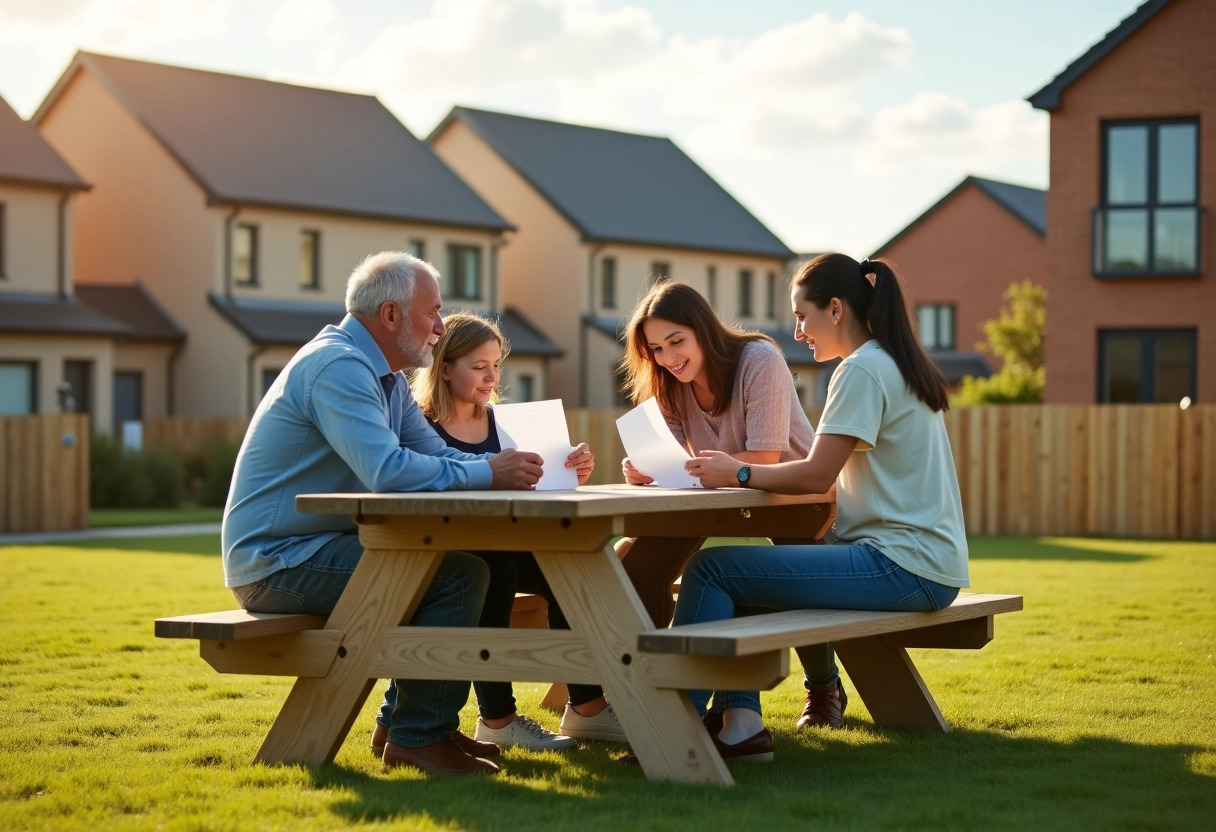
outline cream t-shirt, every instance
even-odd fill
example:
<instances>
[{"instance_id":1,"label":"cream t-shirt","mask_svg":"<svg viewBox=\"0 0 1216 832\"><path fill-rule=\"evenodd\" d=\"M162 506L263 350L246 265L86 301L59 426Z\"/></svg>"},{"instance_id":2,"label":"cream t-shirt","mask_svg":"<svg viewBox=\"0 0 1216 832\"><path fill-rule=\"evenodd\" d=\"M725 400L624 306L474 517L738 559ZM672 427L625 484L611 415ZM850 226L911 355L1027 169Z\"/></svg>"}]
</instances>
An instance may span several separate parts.
<instances>
[{"instance_id":1,"label":"cream t-shirt","mask_svg":"<svg viewBox=\"0 0 1216 832\"><path fill-rule=\"evenodd\" d=\"M852 436L860 440L837 479L837 518L830 536L842 542L868 542L905 570L948 586L969 587L968 550L956 472L942 413L933 411L910 391L892 357L874 340L867 341L838 366L829 384L827 399L818 429L820 433Z\"/></svg>"}]
</instances>

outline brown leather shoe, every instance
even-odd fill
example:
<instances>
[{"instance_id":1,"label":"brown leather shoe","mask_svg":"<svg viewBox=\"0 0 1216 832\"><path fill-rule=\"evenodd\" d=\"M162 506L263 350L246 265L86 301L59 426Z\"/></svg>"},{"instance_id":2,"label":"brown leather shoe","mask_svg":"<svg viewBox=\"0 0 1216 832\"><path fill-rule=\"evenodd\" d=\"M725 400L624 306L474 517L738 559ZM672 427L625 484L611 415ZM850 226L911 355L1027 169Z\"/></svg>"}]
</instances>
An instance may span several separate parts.
<instances>
[{"instance_id":1,"label":"brown leather shoe","mask_svg":"<svg viewBox=\"0 0 1216 832\"><path fill-rule=\"evenodd\" d=\"M835 686L815 687L808 688L803 712L796 721L796 727L800 729L810 727L827 727L833 729L843 728L843 716L848 700L842 684L839 678Z\"/></svg>"},{"instance_id":2,"label":"brown leather shoe","mask_svg":"<svg viewBox=\"0 0 1216 832\"><path fill-rule=\"evenodd\" d=\"M390 768L399 767L410 767L429 772L464 775L471 774L495 774L499 772L499 767L490 761L471 756L462 751L449 736L433 744L420 747L399 746L390 741L386 743L383 756L383 763Z\"/></svg>"},{"instance_id":3,"label":"brown leather shoe","mask_svg":"<svg viewBox=\"0 0 1216 832\"><path fill-rule=\"evenodd\" d=\"M487 742L477 741L464 735L459 731L455 731L450 737L459 749L470 756L485 758L496 757L500 755L500 749L496 744ZM372 735L370 747L373 754L378 757L383 757L384 749L388 739L388 728L376 722Z\"/></svg>"},{"instance_id":4,"label":"brown leather shoe","mask_svg":"<svg viewBox=\"0 0 1216 832\"><path fill-rule=\"evenodd\" d=\"M724 744L717 736L712 737L715 748L724 760L733 759L749 762L769 762L773 760L775 744L771 733L763 728L760 732L738 743L732 744Z\"/></svg>"}]
</instances>

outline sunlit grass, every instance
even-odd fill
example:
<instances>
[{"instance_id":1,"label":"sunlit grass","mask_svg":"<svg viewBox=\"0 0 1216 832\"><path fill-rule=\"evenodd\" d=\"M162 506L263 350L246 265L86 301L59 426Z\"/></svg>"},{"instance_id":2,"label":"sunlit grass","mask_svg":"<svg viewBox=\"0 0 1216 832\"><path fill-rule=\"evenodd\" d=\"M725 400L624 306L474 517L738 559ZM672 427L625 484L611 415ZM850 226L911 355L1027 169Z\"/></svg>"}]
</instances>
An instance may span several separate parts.
<instances>
[{"instance_id":1,"label":"sunlit grass","mask_svg":"<svg viewBox=\"0 0 1216 832\"><path fill-rule=\"evenodd\" d=\"M648 783L639 770L616 764L621 748L598 742L564 754L507 751L499 778L463 780L384 770L366 749L378 693L368 701L333 766L257 768L249 764L291 685L288 679L218 675L199 659L196 642L152 638L153 618L236 606L222 584L217 535L90 544L0 547L0 829L563 829L901 828L948 829L1210 829L1216 807L1216 543L997 538L973 540L973 590L1024 594L1026 611L998 616L995 641L980 651L914 651L914 658L954 731L947 735L875 727L857 697L850 703L845 731L804 733L791 728L803 695L796 675L765 695L766 718L779 744L776 762L766 766L735 765L733 790ZM538 709L544 685L517 684L521 709L556 730L557 716ZM473 731L472 704L461 714L467 732Z\"/></svg>"}]
</instances>

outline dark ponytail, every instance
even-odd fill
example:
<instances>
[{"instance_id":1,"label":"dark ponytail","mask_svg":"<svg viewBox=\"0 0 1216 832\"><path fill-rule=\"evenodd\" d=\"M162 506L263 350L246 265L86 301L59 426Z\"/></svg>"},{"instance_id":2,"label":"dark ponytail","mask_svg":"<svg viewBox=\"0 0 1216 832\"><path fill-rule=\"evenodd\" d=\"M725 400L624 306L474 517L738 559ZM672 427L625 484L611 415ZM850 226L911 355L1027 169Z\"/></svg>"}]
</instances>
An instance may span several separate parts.
<instances>
[{"instance_id":1,"label":"dark ponytail","mask_svg":"<svg viewBox=\"0 0 1216 832\"><path fill-rule=\"evenodd\" d=\"M948 410L949 406L946 381L938 368L920 344L915 333L899 277L885 260L864 260L861 264L844 254L831 253L818 256L800 267L790 284L799 289L803 297L819 309L826 308L834 296L847 304L853 314L894 360L908 388L935 412ZM873 284L868 277L869 273L874 275Z\"/></svg>"}]
</instances>

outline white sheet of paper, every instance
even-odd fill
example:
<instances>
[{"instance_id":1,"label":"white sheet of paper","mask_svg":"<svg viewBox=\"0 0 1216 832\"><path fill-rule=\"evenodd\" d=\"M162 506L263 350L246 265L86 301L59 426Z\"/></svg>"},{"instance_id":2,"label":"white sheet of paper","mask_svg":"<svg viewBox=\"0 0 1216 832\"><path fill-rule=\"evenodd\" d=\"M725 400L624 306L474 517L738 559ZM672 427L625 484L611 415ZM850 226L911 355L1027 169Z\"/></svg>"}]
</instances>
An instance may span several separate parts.
<instances>
[{"instance_id":1,"label":"white sheet of paper","mask_svg":"<svg viewBox=\"0 0 1216 832\"><path fill-rule=\"evenodd\" d=\"M565 490L578 488L578 477L575 469L566 467L566 460L573 448L569 441L569 432L561 399L536 402L501 404L493 407L498 435L502 449L513 448L538 453L544 461L542 476L535 486L536 490Z\"/></svg>"},{"instance_id":2,"label":"white sheet of paper","mask_svg":"<svg viewBox=\"0 0 1216 832\"><path fill-rule=\"evenodd\" d=\"M679 444L664 420L655 398L651 397L616 420L618 431L627 455L637 470L653 478L655 485L666 488L700 487L700 482L685 471L684 464L690 457L686 449Z\"/></svg>"}]
</instances>

